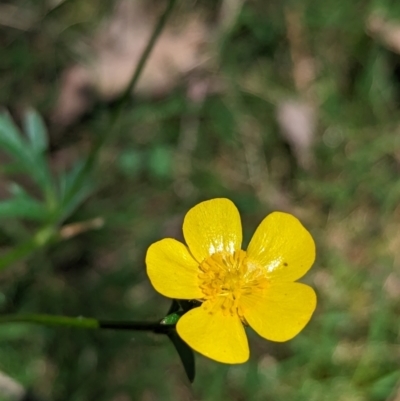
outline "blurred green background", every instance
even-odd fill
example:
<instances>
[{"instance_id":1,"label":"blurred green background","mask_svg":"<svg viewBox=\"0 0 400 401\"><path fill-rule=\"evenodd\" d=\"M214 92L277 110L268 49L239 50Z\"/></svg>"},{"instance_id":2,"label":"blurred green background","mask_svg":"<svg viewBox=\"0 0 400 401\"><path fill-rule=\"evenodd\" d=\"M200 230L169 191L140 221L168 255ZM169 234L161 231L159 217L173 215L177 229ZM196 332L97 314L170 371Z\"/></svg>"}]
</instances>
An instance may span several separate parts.
<instances>
[{"instance_id":1,"label":"blurred green background","mask_svg":"<svg viewBox=\"0 0 400 401\"><path fill-rule=\"evenodd\" d=\"M32 214L31 204L13 202L23 188L31 198L42 201L42 193L29 171L8 152L0 153L0 266L0 313L44 313L126 320L155 320L164 316L171 302L153 291L145 272L144 257L149 244L166 236L181 238L181 222L186 211L201 200L226 196L235 202L241 213L246 245L258 223L273 210L289 211L299 217L317 241L317 261L304 280L318 291L318 308L310 323L294 340L280 344L267 342L249 330L251 358L245 365L225 366L196 354L197 377L191 386L172 345L165 337L143 333L77 330L17 324L0 325L0 376L8 376L43 401L215 400L334 401L400 400L400 351L399 338L400 262L400 2L386 0L218 1L178 1L132 98L119 101L139 56L166 3L162 1L105 2L98 0L1 0L0 5L0 104L22 128L26 110L32 106L42 115L49 131L49 145L43 152L52 174L58 177L77 168L91 153L93 161L80 185L85 186L83 195L69 213L57 220L43 214ZM50 222L62 235L55 240L37 241ZM0 379L0 400L10 400ZM101 137L99 152L91 151ZM51 195L46 204L51 208Z\"/></svg>"}]
</instances>

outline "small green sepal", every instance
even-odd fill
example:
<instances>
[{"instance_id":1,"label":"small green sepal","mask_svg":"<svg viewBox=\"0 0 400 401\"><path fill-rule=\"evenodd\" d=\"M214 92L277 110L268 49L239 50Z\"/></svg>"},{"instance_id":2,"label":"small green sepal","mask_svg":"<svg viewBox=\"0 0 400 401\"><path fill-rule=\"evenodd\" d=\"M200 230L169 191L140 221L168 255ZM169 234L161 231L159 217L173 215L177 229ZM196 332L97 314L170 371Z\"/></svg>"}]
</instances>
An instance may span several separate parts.
<instances>
[{"instance_id":1,"label":"small green sepal","mask_svg":"<svg viewBox=\"0 0 400 401\"><path fill-rule=\"evenodd\" d=\"M179 312L175 312L170 314L163 318L160 322L161 325L176 325L176 324L182 315L184 313L180 311Z\"/></svg>"}]
</instances>

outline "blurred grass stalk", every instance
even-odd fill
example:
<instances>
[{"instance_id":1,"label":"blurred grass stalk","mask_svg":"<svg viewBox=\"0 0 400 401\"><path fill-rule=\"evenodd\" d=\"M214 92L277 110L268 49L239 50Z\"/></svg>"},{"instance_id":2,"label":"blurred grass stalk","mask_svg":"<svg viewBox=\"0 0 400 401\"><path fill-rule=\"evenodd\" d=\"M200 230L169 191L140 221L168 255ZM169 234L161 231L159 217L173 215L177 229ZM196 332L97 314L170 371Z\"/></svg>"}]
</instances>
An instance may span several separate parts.
<instances>
[{"instance_id":1,"label":"blurred grass stalk","mask_svg":"<svg viewBox=\"0 0 400 401\"><path fill-rule=\"evenodd\" d=\"M140 58L137 66L127 87L118 102L111 123L111 128L102 132L98 137L83 165L78 168L70 184L59 205L57 203L54 188L46 184L52 183L51 177L40 177L35 181L39 180L45 196L47 207L51 211L58 210L53 213L49 221L41 228L28 240L20 244L14 249L10 251L0 258L0 272L17 261L27 257L37 250L52 242L71 237L69 235L65 236L65 227L59 231L58 227L66 217L70 215L80 204L84 198L88 195L88 191L84 190L82 195L82 188L86 186L88 178L94 167L99 154L104 145L116 128L119 118L122 113L124 107L129 101L131 94L134 90L151 52L169 17L176 3L176 0L169 0L168 4L164 12L160 17L147 44ZM8 142L12 145L12 155L20 159L21 162L26 164L27 157L23 154L27 152L21 142L17 141L18 148L15 149L15 139L18 135ZM9 128L13 133L9 135L14 135L15 131L11 123L7 122ZM36 169L32 169L26 168L26 172L39 171ZM49 172L47 166L43 165L43 171ZM41 143L40 146L46 146Z\"/></svg>"},{"instance_id":2,"label":"blurred grass stalk","mask_svg":"<svg viewBox=\"0 0 400 401\"><path fill-rule=\"evenodd\" d=\"M164 12L159 19L151 36L139 60L138 64L130 81L116 105L115 113L112 119L110 130L103 130L102 135L99 135L97 140L90 153L78 177L74 186L71 191L73 192L81 185L88 173L92 170L99 153L107 140L115 130L124 107L129 101L151 52L165 25L176 3L176 0L169 0L168 4Z\"/></svg>"}]
</instances>

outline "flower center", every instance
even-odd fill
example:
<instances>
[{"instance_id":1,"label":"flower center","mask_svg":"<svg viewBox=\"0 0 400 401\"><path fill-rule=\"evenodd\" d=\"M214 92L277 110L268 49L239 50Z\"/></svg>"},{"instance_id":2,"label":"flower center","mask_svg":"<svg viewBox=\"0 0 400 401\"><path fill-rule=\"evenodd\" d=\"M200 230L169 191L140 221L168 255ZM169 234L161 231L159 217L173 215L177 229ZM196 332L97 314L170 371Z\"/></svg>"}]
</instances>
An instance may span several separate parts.
<instances>
[{"instance_id":1,"label":"flower center","mask_svg":"<svg viewBox=\"0 0 400 401\"><path fill-rule=\"evenodd\" d=\"M243 309L239 302L242 295L249 295L265 289L269 285L263 268L253 262L248 261L246 251L240 250L232 254L227 252L219 252L212 255L203 261L200 265L200 271L199 275L200 285L204 295L204 307L213 313L221 309L224 314L238 315L244 321Z\"/></svg>"}]
</instances>

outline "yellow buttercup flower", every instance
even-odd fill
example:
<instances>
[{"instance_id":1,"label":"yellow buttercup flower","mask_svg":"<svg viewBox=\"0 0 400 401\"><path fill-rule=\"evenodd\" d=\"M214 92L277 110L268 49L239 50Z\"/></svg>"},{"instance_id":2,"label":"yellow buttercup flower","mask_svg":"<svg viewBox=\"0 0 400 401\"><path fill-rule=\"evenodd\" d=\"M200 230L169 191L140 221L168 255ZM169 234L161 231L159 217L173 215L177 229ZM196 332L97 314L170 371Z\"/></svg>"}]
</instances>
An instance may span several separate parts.
<instances>
[{"instance_id":1,"label":"yellow buttercup flower","mask_svg":"<svg viewBox=\"0 0 400 401\"><path fill-rule=\"evenodd\" d=\"M151 245L146 256L147 273L155 289L168 298L199 300L202 304L183 315L178 322L176 329L181 338L193 349L210 358L223 363L243 363L249 359L249 348L243 324L251 327L261 336L269 340L280 342L289 340L298 334L311 318L316 306L316 294L310 286L295 282L307 272L315 260L315 244L310 234L295 217L287 213L275 212L265 218L255 232L246 251L241 249L242 231L239 211L229 199L214 199L200 203L188 211L184 219L183 232L187 246L174 239L166 238Z\"/></svg>"}]
</instances>

